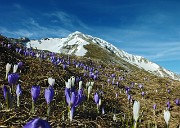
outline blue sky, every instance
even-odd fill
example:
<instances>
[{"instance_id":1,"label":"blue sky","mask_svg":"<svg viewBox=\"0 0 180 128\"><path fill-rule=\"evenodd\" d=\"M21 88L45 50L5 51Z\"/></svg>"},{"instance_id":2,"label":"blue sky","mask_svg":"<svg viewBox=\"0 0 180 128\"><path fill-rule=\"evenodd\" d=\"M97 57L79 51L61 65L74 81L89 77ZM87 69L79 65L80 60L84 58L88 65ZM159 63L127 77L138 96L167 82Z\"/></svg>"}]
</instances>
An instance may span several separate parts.
<instances>
[{"instance_id":1,"label":"blue sky","mask_svg":"<svg viewBox=\"0 0 180 128\"><path fill-rule=\"evenodd\" d=\"M72 0L1 0L0 7L0 33L8 37L28 37L31 39L39 39L45 37L64 37L75 31L80 31L87 34L101 38L113 44L123 50L132 54L143 56L152 61L176 73L180 74L180 1L178 0L76 0L78 1Z\"/></svg>"}]
</instances>

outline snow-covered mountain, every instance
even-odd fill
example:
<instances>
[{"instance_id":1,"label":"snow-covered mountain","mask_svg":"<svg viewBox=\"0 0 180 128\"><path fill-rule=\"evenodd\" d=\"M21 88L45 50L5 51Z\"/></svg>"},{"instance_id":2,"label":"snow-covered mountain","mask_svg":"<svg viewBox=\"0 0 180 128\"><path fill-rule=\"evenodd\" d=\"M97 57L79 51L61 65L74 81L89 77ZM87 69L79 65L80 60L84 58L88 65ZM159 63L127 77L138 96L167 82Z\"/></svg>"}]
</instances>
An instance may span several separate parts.
<instances>
[{"instance_id":1,"label":"snow-covered mountain","mask_svg":"<svg viewBox=\"0 0 180 128\"><path fill-rule=\"evenodd\" d=\"M119 49L110 43L106 42L106 41L99 38L90 36L91 35L86 35L80 32L76 31L65 38L46 38L39 40L33 40L29 41L26 45L27 47L31 47L43 50L48 50L52 52L69 54L73 54L78 56L82 56L86 55L88 49L85 49L84 46L91 44L95 44L105 50L116 55L116 56L133 65L137 67L145 70L158 76L163 77L168 77L176 80L180 80L180 76L179 76L172 72L156 64L141 56L133 55L126 52L120 49Z\"/></svg>"}]
</instances>

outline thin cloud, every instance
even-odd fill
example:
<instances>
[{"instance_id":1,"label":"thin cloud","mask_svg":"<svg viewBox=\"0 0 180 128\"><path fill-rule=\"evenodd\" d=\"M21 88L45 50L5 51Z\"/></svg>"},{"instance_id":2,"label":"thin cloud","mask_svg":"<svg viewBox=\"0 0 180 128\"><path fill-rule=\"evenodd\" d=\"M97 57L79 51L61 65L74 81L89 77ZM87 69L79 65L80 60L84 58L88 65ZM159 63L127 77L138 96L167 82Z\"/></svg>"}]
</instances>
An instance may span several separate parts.
<instances>
[{"instance_id":1,"label":"thin cloud","mask_svg":"<svg viewBox=\"0 0 180 128\"><path fill-rule=\"evenodd\" d=\"M22 6L20 4L16 3L14 3L13 6L14 7L17 9L22 9Z\"/></svg>"},{"instance_id":2,"label":"thin cloud","mask_svg":"<svg viewBox=\"0 0 180 128\"><path fill-rule=\"evenodd\" d=\"M46 13L45 15L49 17L53 17L58 19L56 20L52 20L53 22L56 21L57 23L57 20L65 26L72 28L79 28L88 30L90 29L92 28L90 28L77 17L77 16L70 14L67 13L62 11L56 11L58 12L50 13Z\"/></svg>"}]
</instances>

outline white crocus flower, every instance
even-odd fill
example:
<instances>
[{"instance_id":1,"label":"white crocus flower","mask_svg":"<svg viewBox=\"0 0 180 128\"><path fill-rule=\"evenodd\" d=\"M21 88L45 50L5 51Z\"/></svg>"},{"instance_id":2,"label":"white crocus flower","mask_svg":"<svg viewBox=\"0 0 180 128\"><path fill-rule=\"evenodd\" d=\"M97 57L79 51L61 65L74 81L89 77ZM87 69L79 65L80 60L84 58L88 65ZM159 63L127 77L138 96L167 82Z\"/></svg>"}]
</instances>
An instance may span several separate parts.
<instances>
[{"instance_id":1,"label":"white crocus flower","mask_svg":"<svg viewBox=\"0 0 180 128\"><path fill-rule=\"evenodd\" d=\"M74 86L75 81L75 77L73 76L69 79L71 79L71 86Z\"/></svg>"},{"instance_id":2,"label":"white crocus flower","mask_svg":"<svg viewBox=\"0 0 180 128\"><path fill-rule=\"evenodd\" d=\"M40 56L39 52L38 54L37 52L36 57L39 58Z\"/></svg>"},{"instance_id":3,"label":"white crocus flower","mask_svg":"<svg viewBox=\"0 0 180 128\"><path fill-rule=\"evenodd\" d=\"M170 118L170 112L168 110L164 110L164 119L167 125L168 126Z\"/></svg>"},{"instance_id":4,"label":"white crocus flower","mask_svg":"<svg viewBox=\"0 0 180 128\"><path fill-rule=\"evenodd\" d=\"M82 81L79 81L79 89L82 89Z\"/></svg>"},{"instance_id":5,"label":"white crocus flower","mask_svg":"<svg viewBox=\"0 0 180 128\"><path fill-rule=\"evenodd\" d=\"M11 66L11 64L7 63L6 66L6 78L7 80L7 76L10 70Z\"/></svg>"},{"instance_id":6,"label":"white crocus flower","mask_svg":"<svg viewBox=\"0 0 180 128\"><path fill-rule=\"evenodd\" d=\"M49 79L48 77L48 81L49 85L54 86L55 82L55 78L54 80L51 76Z\"/></svg>"},{"instance_id":7,"label":"white crocus flower","mask_svg":"<svg viewBox=\"0 0 180 128\"><path fill-rule=\"evenodd\" d=\"M90 82L86 82L86 89L90 86Z\"/></svg>"},{"instance_id":8,"label":"white crocus flower","mask_svg":"<svg viewBox=\"0 0 180 128\"><path fill-rule=\"evenodd\" d=\"M68 82L65 81L66 88L71 88L71 79L68 79Z\"/></svg>"},{"instance_id":9,"label":"white crocus flower","mask_svg":"<svg viewBox=\"0 0 180 128\"><path fill-rule=\"evenodd\" d=\"M101 99L100 97L98 104L100 107L102 103L101 100Z\"/></svg>"},{"instance_id":10,"label":"white crocus flower","mask_svg":"<svg viewBox=\"0 0 180 128\"><path fill-rule=\"evenodd\" d=\"M18 65L14 65L13 69L13 73L16 73L18 68Z\"/></svg>"},{"instance_id":11,"label":"white crocus flower","mask_svg":"<svg viewBox=\"0 0 180 128\"><path fill-rule=\"evenodd\" d=\"M114 114L113 117L113 121L117 121L116 114Z\"/></svg>"},{"instance_id":12,"label":"white crocus flower","mask_svg":"<svg viewBox=\"0 0 180 128\"><path fill-rule=\"evenodd\" d=\"M133 105L133 116L135 121L137 122L137 121L139 117L140 106L140 102L139 101L135 101Z\"/></svg>"},{"instance_id":13,"label":"white crocus flower","mask_svg":"<svg viewBox=\"0 0 180 128\"><path fill-rule=\"evenodd\" d=\"M92 88L92 86L88 86L88 100L90 95Z\"/></svg>"},{"instance_id":14,"label":"white crocus flower","mask_svg":"<svg viewBox=\"0 0 180 128\"><path fill-rule=\"evenodd\" d=\"M94 84L94 82L90 82L90 85L93 86Z\"/></svg>"}]
</instances>

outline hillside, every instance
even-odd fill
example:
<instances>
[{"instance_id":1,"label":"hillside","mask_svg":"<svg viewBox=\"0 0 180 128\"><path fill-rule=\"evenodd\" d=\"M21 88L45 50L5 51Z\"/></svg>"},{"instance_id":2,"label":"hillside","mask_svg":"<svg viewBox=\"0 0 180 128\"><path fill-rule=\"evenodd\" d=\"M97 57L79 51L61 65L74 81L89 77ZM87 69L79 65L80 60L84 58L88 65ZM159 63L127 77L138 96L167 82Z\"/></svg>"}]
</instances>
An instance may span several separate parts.
<instances>
[{"instance_id":1,"label":"hillside","mask_svg":"<svg viewBox=\"0 0 180 128\"><path fill-rule=\"evenodd\" d=\"M0 39L0 52L1 50L0 59L0 82L1 86L5 85L9 86L7 80L5 80L6 68L5 69L7 63L16 64L21 61L23 63L23 67L16 72L20 75L20 77L17 83L21 84L22 90L22 94L20 97L21 102L20 107L17 107L16 102L16 94L12 95L13 102L12 109L6 111L6 104L2 93L0 93L0 127L22 127L29 121L35 117L40 117L47 120L50 124L52 128L61 127L67 127L71 128L76 127L85 128L95 127L95 128L118 127L122 128L131 126L132 122L132 107L134 100L139 100L141 105L140 110L139 128L145 128L152 123L156 122L158 127L161 128L165 127L165 122L163 118L163 112L167 107L166 103L170 100L170 109L171 115L170 124L170 128L177 128L180 122L180 106L175 105L175 99L180 98L180 85L179 81L174 80L167 78L158 77L142 69L140 69L127 63L124 59L117 59L117 56L101 49L94 44L87 44L83 47L90 50L83 56L67 55L34 49L26 48L20 44L9 44L7 39L1 36ZM65 89L65 82L72 76L76 77L75 87L78 89L78 83L81 79L82 81L84 99L75 110L74 117L71 123L68 118L68 110L64 95ZM44 96L44 90L49 86L47 80L50 76L56 80L54 87L55 94L51 106L51 115L46 117L46 102ZM41 89L40 95L35 105L35 113L31 114L31 104L32 100L30 92L32 85L39 85ZM102 103L98 113L96 109L96 105L93 98L96 91L101 98ZM94 82L89 100L87 100L87 92L86 83L88 82ZM156 115L153 114L153 105L157 104ZM88 52L94 52L93 49L97 49L97 57ZM128 102L128 95L131 95L132 99ZM116 115L116 121L112 119ZM142 92L146 93L143 98ZM103 107L105 114L102 113ZM11 67L10 73L12 73L12 69ZM171 92L167 92L168 88ZM141 84L143 87L139 88ZM101 56L105 54L107 56ZM110 81L108 82L108 77Z\"/></svg>"},{"instance_id":2,"label":"hillside","mask_svg":"<svg viewBox=\"0 0 180 128\"><path fill-rule=\"evenodd\" d=\"M88 35L86 35L80 32L77 31L73 33L64 38L46 38L39 40L33 40L29 41L26 45L30 48L31 47L43 50L48 50L52 52L58 53L62 53L71 55L84 56L92 57L99 56L103 56L101 53L101 55L97 54L95 50L92 52L93 49L88 49L92 47L87 47L91 45L96 46L97 46L99 51L100 50L106 52L104 56L103 59L105 58L109 60L110 58L107 57L112 55L114 59L111 59L111 62L118 62L117 60L121 59L120 60L119 62L122 62L122 59L126 64L130 64L135 66L141 69L143 69L151 73L160 77L167 77L171 78L175 80L180 80L180 76L160 66L141 56L133 55L126 52L116 47L110 43L102 39ZM105 55L108 55L109 56L105 56Z\"/></svg>"}]
</instances>

